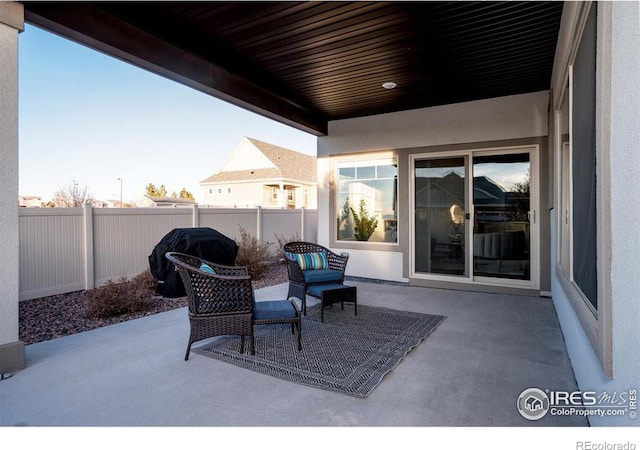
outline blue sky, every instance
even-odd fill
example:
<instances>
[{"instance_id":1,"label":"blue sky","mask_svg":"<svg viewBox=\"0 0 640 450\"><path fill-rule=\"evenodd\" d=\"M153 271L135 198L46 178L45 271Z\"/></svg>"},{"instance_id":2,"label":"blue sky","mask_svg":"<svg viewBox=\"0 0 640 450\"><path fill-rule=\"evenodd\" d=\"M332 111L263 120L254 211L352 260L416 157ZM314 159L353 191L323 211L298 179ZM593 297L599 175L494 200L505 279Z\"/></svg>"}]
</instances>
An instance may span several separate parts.
<instances>
[{"instance_id":1,"label":"blue sky","mask_svg":"<svg viewBox=\"0 0 640 450\"><path fill-rule=\"evenodd\" d=\"M37 195L48 201L58 189L74 182L87 187L93 197L101 199L119 199L121 177L124 202L143 196L146 183L164 184L169 192L178 192L184 187L199 199L203 194L198 182L214 174L244 135L309 154L316 154L316 137L237 107L37 28L27 25L19 40L19 157L20 195Z\"/></svg>"}]
</instances>

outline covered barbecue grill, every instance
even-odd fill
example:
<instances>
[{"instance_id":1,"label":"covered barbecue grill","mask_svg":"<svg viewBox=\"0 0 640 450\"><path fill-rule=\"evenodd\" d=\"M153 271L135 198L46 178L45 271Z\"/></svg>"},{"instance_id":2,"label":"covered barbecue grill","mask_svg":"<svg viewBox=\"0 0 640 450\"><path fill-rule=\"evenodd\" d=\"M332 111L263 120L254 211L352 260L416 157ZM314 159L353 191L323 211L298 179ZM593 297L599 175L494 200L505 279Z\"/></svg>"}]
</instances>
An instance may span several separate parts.
<instances>
[{"instance_id":1,"label":"covered barbecue grill","mask_svg":"<svg viewBox=\"0 0 640 450\"><path fill-rule=\"evenodd\" d=\"M177 228L166 234L153 250L149 258L149 264L152 275L161 282L158 290L164 297L173 298L186 295L183 283L172 265L165 257L166 252L178 252L202 258L218 264L233 266L238 252L238 246L234 240L211 228L202 227L198 228Z\"/></svg>"}]
</instances>

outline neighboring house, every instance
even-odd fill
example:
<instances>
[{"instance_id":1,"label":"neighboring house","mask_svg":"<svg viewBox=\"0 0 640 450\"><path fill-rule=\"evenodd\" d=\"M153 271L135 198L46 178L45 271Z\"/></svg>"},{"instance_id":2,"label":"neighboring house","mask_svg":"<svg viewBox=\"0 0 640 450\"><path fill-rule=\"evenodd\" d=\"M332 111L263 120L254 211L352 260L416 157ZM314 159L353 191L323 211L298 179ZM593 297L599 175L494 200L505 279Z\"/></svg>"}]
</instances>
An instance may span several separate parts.
<instances>
[{"instance_id":1,"label":"neighboring house","mask_svg":"<svg viewBox=\"0 0 640 450\"><path fill-rule=\"evenodd\" d=\"M204 189L203 204L216 207L253 207L260 206L266 208L317 208L317 192L316 157L250 138L244 137L218 171L200 183Z\"/></svg>"},{"instance_id":2,"label":"neighboring house","mask_svg":"<svg viewBox=\"0 0 640 450\"><path fill-rule=\"evenodd\" d=\"M42 205L42 201L41 197L37 196L21 196L23 195L19 196L19 207L41 207Z\"/></svg>"},{"instance_id":3,"label":"neighboring house","mask_svg":"<svg viewBox=\"0 0 640 450\"><path fill-rule=\"evenodd\" d=\"M135 205L137 207L186 207L198 204L193 200L181 198L167 197L152 197L148 195L143 195L140 199L136 200Z\"/></svg>"}]
</instances>

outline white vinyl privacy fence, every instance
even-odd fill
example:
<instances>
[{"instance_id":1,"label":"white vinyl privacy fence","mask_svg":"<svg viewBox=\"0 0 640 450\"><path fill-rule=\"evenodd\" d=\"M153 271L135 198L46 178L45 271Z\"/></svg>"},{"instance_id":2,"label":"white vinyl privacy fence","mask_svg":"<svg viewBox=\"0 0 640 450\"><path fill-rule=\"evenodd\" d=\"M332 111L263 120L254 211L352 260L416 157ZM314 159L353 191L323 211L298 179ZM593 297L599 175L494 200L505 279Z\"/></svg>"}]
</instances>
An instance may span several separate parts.
<instances>
[{"instance_id":1,"label":"white vinyl privacy fence","mask_svg":"<svg viewBox=\"0 0 640 450\"><path fill-rule=\"evenodd\" d=\"M19 213L20 227L20 300L25 300L91 288L105 284L109 280L117 280L124 276L129 278L149 268L148 258L159 241L174 228L205 227L212 228L237 241L240 237L240 227L263 242L277 243L276 235L288 239L294 237L315 242L317 235L317 210L282 210L256 208L246 209L188 208L93 208L88 204L81 208L21 208ZM277 251L275 244L271 249Z\"/></svg>"}]
</instances>

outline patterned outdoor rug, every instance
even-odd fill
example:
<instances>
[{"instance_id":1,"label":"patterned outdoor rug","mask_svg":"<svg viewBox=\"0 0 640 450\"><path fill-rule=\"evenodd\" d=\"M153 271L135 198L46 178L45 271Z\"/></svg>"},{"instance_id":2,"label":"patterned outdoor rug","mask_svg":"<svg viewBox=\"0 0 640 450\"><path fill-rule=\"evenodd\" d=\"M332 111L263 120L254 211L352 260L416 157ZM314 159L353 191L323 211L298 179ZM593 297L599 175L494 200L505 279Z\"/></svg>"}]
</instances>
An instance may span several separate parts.
<instances>
[{"instance_id":1,"label":"patterned outdoor rug","mask_svg":"<svg viewBox=\"0 0 640 450\"><path fill-rule=\"evenodd\" d=\"M367 397L382 380L385 375L395 368L408 352L431 334L446 317L358 305L358 316L353 315L353 305L346 304L343 312L338 304L325 309L325 322L320 322L319 306L308 308L308 315L302 319L302 351L297 351L297 339L291 332L290 325L263 325L255 327L255 339L256 351L254 356L250 355L248 341L245 342L245 354L239 354L240 337L223 337L193 350L196 353L258 372L296 383L339 392L361 398Z\"/></svg>"}]
</instances>

